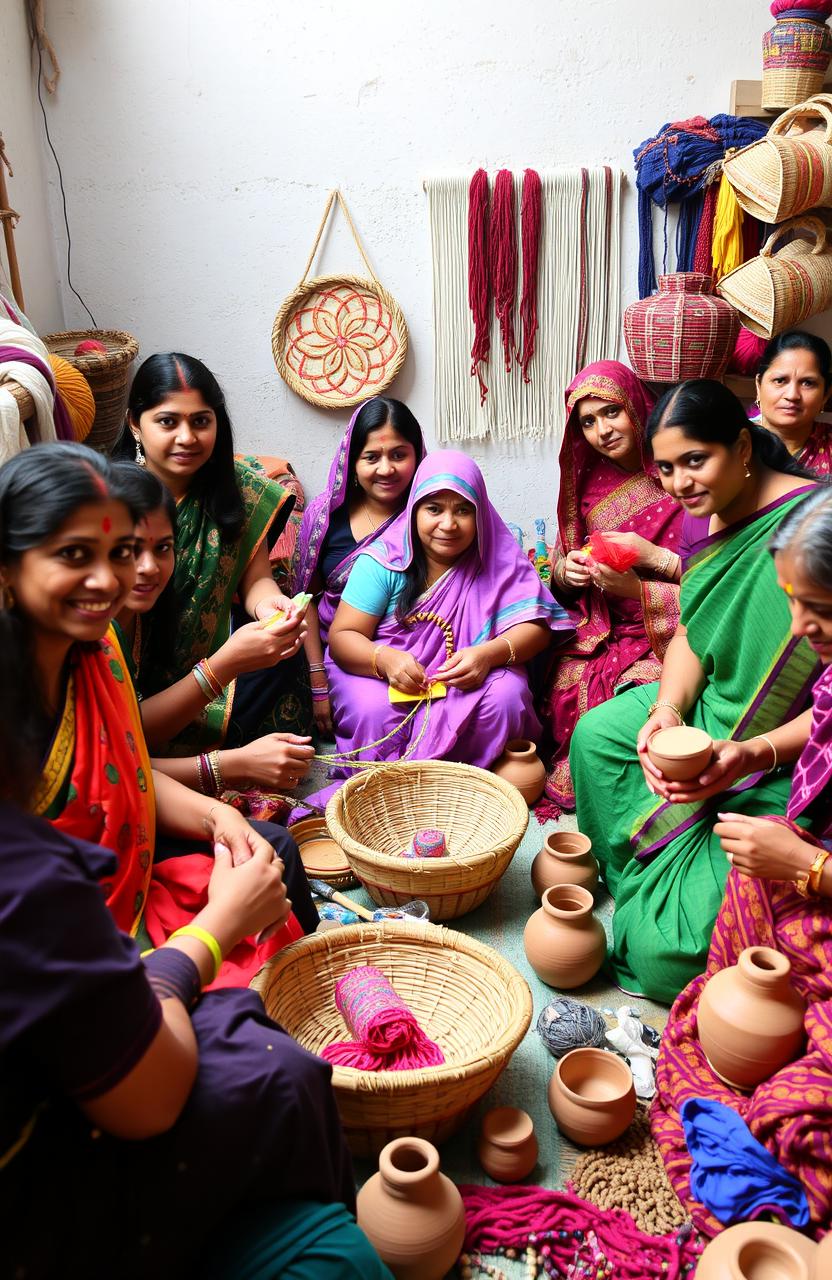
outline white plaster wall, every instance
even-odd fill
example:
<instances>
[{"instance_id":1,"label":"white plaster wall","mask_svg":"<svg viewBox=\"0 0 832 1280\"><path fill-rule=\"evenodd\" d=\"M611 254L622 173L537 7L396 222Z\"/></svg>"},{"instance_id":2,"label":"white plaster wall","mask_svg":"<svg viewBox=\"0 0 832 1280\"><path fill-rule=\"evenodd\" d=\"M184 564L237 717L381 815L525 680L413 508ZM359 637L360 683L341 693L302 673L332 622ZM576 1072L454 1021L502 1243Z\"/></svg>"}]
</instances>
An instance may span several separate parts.
<instances>
[{"instance_id":1,"label":"white plaster wall","mask_svg":"<svg viewBox=\"0 0 832 1280\"><path fill-rule=\"evenodd\" d=\"M42 333L63 329L63 307L56 266L55 239L52 229L41 142L42 120L34 93L30 62L30 43L23 0L0 0L0 129L15 176L6 175L10 206L21 215L15 234L15 243L27 312L36 328ZM10 299L12 295L4 240L0 231L0 287Z\"/></svg>"},{"instance_id":2,"label":"white plaster wall","mask_svg":"<svg viewBox=\"0 0 832 1280\"><path fill-rule=\"evenodd\" d=\"M431 268L423 176L430 173L611 162L631 175L624 205L622 291L625 303L635 297L637 243L631 149L667 120L728 110L731 79L760 75L760 36L771 20L764 0L512 0L353 0L308 0L302 4L246 0L49 0L47 22L64 71L56 97L47 107L64 172L75 243L73 275L101 325L133 330L144 354L177 347L204 357L225 384L241 445L291 457L310 492L321 486L345 417L309 407L286 388L275 372L269 343L274 314L300 275L330 186L342 186L380 279L398 299L409 324L412 350L392 393L408 401L431 436L432 382ZM554 514L554 443L473 446L495 501L508 519ZM318 265L326 271L360 266L345 227L339 222ZM77 301L64 292L68 323L85 323ZM62 256L63 231L53 199L53 229Z\"/></svg>"}]
</instances>

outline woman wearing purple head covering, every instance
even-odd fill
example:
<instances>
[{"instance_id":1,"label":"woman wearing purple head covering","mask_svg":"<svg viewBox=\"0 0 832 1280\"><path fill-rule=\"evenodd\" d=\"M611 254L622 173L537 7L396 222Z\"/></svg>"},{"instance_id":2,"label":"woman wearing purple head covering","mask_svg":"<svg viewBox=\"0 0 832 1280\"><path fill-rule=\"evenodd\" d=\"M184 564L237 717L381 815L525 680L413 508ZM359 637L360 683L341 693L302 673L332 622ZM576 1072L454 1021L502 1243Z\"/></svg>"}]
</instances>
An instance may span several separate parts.
<instances>
[{"instance_id":1,"label":"woman wearing purple head covering","mask_svg":"<svg viewBox=\"0 0 832 1280\"><path fill-rule=\"evenodd\" d=\"M488 768L512 737L538 737L540 725L534 712L524 664L552 642L552 631L563 638L573 630L568 617L544 586L488 498L478 465L461 452L441 451L427 456L416 472L405 512L357 558L329 633L330 651L327 667L339 751L348 751L370 744L401 727L390 739L357 757L361 760L411 758L456 760ZM434 679L443 682L448 693L403 723L413 706L390 701L390 688L409 695L423 694Z\"/></svg>"}]
</instances>

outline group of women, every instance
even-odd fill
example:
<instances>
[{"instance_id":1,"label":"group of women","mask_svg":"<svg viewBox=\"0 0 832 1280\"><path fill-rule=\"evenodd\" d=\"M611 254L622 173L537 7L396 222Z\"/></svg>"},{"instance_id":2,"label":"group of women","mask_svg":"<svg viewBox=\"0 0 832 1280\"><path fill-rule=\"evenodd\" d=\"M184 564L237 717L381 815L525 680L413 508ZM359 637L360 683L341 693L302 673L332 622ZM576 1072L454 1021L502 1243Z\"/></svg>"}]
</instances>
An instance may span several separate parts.
<instances>
[{"instance_id":1,"label":"group of women","mask_svg":"<svg viewBox=\"0 0 832 1280\"><path fill-rule=\"evenodd\" d=\"M613 361L587 367L569 385L550 592L489 500L479 468L459 451L426 452L420 426L404 404L378 396L354 412L322 493L305 508L293 558L293 590L313 596L306 612L276 588L268 556L295 502L255 461L237 458L222 390L202 362L180 354L153 356L137 372L115 461L73 445L36 446L0 469L1 803L5 825L0 903L3 984L0 1059L16 1101L1 1118L0 1177L21 1190L0 1200L2 1224L21 1276L49 1275L50 1249L93 1250L87 1272L168 1275L207 1248L218 1276L228 1241L248 1243L252 1276L267 1275L278 1231L296 1243L296 1275L315 1274L314 1247L332 1250L332 1276L386 1274L351 1221L352 1183L325 1068L270 1024L244 987L271 953L318 924L295 844L282 826L315 754L312 732L335 737L334 788L351 766L371 760L440 758L489 767L510 738L532 737L549 760L548 796L590 835L615 904L611 973L626 990L676 1002L663 1052L655 1124L680 1194L690 1196L678 1107L716 1079L689 1048L703 972L729 962L741 940L759 935L795 952L795 968L817 1015L807 1056L781 1085L799 1100L801 1083L827 1072L832 1025L823 1012L830 933L818 903L832 890L822 844L832 705L820 667L832 661L832 499L818 481L832 466L827 427L814 423L832 386L832 355L820 340L794 332L772 342L760 366L757 422L721 384L701 380L670 389L658 402L629 370ZM715 760L694 783L669 783L646 757L649 734L685 719L716 738ZM242 1153L209 1233L172 1240L182 1213L207 1197L212 1133L232 1129L241 1106L247 1120L228 1142ZM49 1176L56 1195L73 1160L80 1171L61 1207L62 1241L32 1231L28 1195L59 1143ZM793 1167L806 1163L810 1145L775 1115L782 1091L752 1101L748 1119ZM150 1177L170 1210L149 1230L141 1209ZM832 1199L818 1176L812 1217L829 1225ZM111 1206L113 1167L121 1169L120 1208ZM96 1232L78 1205L97 1203ZM141 963L131 933L154 951ZM832 1156L821 1133L816 1158Z\"/></svg>"}]
</instances>

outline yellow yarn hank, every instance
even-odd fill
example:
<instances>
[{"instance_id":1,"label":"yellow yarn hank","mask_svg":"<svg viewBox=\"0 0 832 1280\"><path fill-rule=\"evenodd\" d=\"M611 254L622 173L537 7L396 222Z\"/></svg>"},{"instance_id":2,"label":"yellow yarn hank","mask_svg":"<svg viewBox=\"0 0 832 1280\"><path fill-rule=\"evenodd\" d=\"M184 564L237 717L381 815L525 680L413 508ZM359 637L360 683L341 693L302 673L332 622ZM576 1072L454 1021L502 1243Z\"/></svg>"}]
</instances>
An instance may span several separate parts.
<instances>
[{"instance_id":1,"label":"yellow yarn hank","mask_svg":"<svg viewBox=\"0 0 832 1280\"><path fill-rule=\"evenodd\" d=\"M733 188L723 172L720 181L714 218L712 245L713 276L716 282L742 264L744 259L742 226L744 215Z\"/></svg>"},{"instance_id":2,"label":"yellow yarn hank","mask_svg":"<svg viewBox=\"0 0 832 1280\"><path fill-rule=\"evenodd\" d=\"M95 403L92 391L85 377L68 361L59 356L50 354L49 359L55 378L57 391L66 407L76 441L83 442L89 434L95 418Z\"/></svg>"}]
</instances>

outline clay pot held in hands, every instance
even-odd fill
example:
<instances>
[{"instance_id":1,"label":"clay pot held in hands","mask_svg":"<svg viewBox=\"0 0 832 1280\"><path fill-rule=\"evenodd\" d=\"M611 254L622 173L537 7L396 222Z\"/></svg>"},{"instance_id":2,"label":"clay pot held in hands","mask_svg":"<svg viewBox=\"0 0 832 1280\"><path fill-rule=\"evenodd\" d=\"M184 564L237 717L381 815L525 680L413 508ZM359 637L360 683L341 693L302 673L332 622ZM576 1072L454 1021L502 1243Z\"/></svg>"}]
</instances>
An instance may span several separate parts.
<instances>
[{"instance_id":1,"label":"clay pot held in hands","mask_svg":"<svg viewBox=\"0 0 832 1280\"><path fill-rule=\"evenodd\" d=\"M606 954L606 939L603 927L592 915L593 901L592 894L580 885L554 885L543 892L541 907L529 918L524 931L524 946L529 963L543 982L562 990L576 988L588 982L598 971Z\"/></svg>"},{"instance_id":2,"label":"clay pot held in hands","mask_svg":"<svg viewBox=\"0 0 832 1280\"><path fill-rule=\"evenodd\" d=\"M439 1171L439 1156L435 1147L424 1139L406 1137L393 1140L380 1152L378 1172L365 1183L357 1197L357 1223L366 1234L397 1280L442 1280L459 1256L465 1233L465 1219L462 1199L454 1183Z\"/></svg>"},{"instance_id":3,"label":"clay pot held in hands","mask_svg":"<svg viewBox=\"0 0 832 1280\"><path fill-rule=\"evenodd\" d=\"M704 1250L696 1269L696 1280L812 1280L814 1263L814 1278L829 1280L832 1273L822 1273L817 1270L817 1259L820 1249L804 1235L783 1225L756 1220L728 1227L713 1239Z\"/></svg>"},{"instance_id":4,"label":"clay pot held in hands","mask_svg":"<svg viewBox=\"0 0 832 1280\"><path fill-rule=\"evenodd\" d=\"M537 755L535 745L531 740L517 739L508 742L501 756L491 767L492 772L514 785L522 794L528 805L534 805L542 794L546 777L545 767Z\"/></svg>"},{"instance_id":5,"label":"clay pot held in hands","mask_svg":"<svg viewBox=\"0 0 832 1280\"><path fill-rule=\"evenodd\" d=\"M537 1162L538 1146L531 1117L525 1112L513 1107L498 1107L487 1112L482 1123L477 1153L483 1169L493 1180L503 1183L513 1183L524 1179L532 1170Z\"/></svg>"},{"instance_id":6,"label":"clay pot held in hands","mask_svg":"<svg viewBox=\"0 0 832 1280\"><path fill-rule=\"evenodd\" d=\"M636 1097L632 1073L626 1062L612 1053L596 1048L579 1048L569 1052L558 1062L549 1084L548 1096L549 1106L561 1132L575 1143L588 1146L604 1145L615 1140L625 1131L634 1118L636 1107Z\"/></svg>"},{"instance_id":7,"label":"clay pot held in hands","mask_svg":"<svg viewBox=\"0 0 832 1280\"><path fill-rule=\"evenodd\" d=\"M592 845L588 837L579 832L558 831L550 834L532 863L531 878L536 897L540 898L545 890L553 885L578 884L592 893L595 889L598 881L598 864L591 851Z\"/></svg>"},{"instance_id":8,"label":"clay pot held in hands","mask_svg":"<svg viewBox=\"0 0 832 1280\"><path fill-rule=\"evenodd\" d=\"M692 726L678 725L659 730L652 734L648 742L647 750L650 760L662 773L667 780L685 781L698 777L710 762L713 755L713 740L705 731Z\"/></svg>"},{"instance_id":9,"label":"clay pot held in hands","mask_svg":"<svg viewBox=\"0 0 832 1280\"><path fill-rule=\"evenodd\" d=\"M773 948L758 946L744 949L736 965L717 972L705 985L700 998L697 1015L699 1037L702 1048L715 1073L732 1087L748 1090L767 1079L797 1055L803 1043L805 1002L790 984L790 961Z\"/></svg>"}]
</instances>

